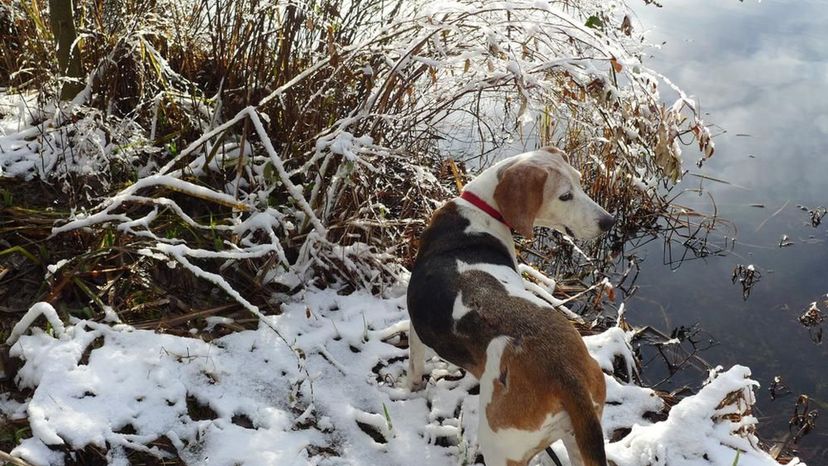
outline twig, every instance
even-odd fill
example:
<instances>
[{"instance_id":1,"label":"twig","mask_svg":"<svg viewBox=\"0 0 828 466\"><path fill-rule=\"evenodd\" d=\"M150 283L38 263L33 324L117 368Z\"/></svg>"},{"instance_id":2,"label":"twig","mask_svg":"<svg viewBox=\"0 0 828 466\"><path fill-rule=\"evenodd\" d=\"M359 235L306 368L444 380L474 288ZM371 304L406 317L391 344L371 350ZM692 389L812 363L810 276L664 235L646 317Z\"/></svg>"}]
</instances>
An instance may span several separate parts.
<instances>
[{"instance_id":1,"label":"twig","mask_svg":"<svg viewBox=\"0 0 828 466\"><path fill-rule=\"evenodd\" d=\"M18 457L15 457L1 450L0 451L0 459L15 466L32 466L31 464Z\"/></svg>"},{"instance_id":2,"label":"twig","mask_svg":"<svg viewBox=\"0 0 828 466\"><path fill-rule=\"evenodd\" d=\"M141 322L134 324L134 328L145 329L153 328L161 325L165 325L171 327L199 317L207 316L242 306L240 303L232 303L226 305L214 307L212 308L198 311L194 311L184 315L169 319L156 319L154 320Z\"/></svg>"},{"instance_id":3,"label":"twig","mask_svg":"<svg viewBox=\"0 0 828 466\"><path fill-rule=\"evenodd\" d=\"M708 371L712 367L710 364L695 353L689 353L678 345L673 346L680 348L674 352L678 353L681 352L685 353L685 357L681 364L688 362L698 370L704 372ZM665 341L672 339L659 330L647 325L637 333L651 333L661 338Z\"/></svg>"},{"instance_id":4,"label":"twig","mask_svg":"<svg viewBox=\"0 0 828 466\"><path fill-rule=\"evenodd\" d=\"M789 205L791 201L787 200L780 208L773 213L767 218L759 224L755 230L755 232L759 232L767 222L776 216L784 209Z\"/></svg>"}]
</instances>

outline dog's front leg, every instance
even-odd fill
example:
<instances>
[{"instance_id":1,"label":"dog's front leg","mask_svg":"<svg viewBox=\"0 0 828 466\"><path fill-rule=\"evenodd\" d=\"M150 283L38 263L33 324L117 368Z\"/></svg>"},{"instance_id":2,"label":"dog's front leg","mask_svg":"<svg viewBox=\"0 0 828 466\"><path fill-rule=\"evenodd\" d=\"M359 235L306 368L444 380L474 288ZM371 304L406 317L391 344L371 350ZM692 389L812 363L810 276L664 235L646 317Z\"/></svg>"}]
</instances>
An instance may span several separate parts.
<instances>
[{"instance_id":1,"label":"dog's front leg","mask_svg":"<svg viewBox=\"0 0 828 466\"><path fill-rule=\"evenodd\" d=\"M424 387L423 378L425 367L425 359L426 347L419 338L411 322L409 332L409 359L408 384L410 391L418 391Z\"/></svg>"}]
</instances>

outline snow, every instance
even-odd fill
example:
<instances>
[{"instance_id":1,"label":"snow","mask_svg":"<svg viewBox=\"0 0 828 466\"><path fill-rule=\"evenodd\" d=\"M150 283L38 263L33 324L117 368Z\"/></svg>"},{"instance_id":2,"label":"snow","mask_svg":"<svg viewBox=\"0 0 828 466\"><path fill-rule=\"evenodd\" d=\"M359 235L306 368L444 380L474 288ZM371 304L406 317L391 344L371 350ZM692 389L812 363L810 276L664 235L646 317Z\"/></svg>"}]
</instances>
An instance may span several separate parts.
<instances>
[{"instance_id":1,"label":"snow","mask_svg":"<svg viewBox=\"0 0 828 466\"><path fill-rule=\"evenodd\" d=\"M477 409L476 380L435 357L425 363L431 378L424 391L411 393L406 387L407 351L399 341L408 329L405 295L379 297L361 291L345 295L331 289L305 291L282 305L282 314L266 317L257 330L240 331L208 342L198 337L181 337L132 328L124 324L75 320L55 337L35 328L12 345L10 354L23 360L16 384L35 390L26 405L3 400L0 407L6 414L27 412L34 436L21 442L11 453L36 465L62 464L69 459L51 446L66 445L76 450L90 444L108 448L110 464L127 464L126 454L135 449L162 458L171 454L148 444L164 436L186 463L273 465L313 464L324 465L440 465L473 464L477 449ZM699 394L683 399L663 422L651 423L644 414L661 410L663 403L653 391L607 375L607 403L602 421L607 439L618 429L632 429L621 441L607 444L608 456L620 466L671 465L701 465L731 464L738 448L741 452L740 466L776 465L768 455L758 450L749 431L756 421L748 412L755 384L746 368L737 366L728 371L717 370ZM631 365L630 335L617 327L584 339L589 350L606 372L617 357ZM732 391L741 395L734 403L721 403ZM32 308L42 312L52 307L40 302ZM217 316L210 325L230 322ZM547 461L542 453L536 461Z\"/></svg>"},{"instance_id":2,"label":"snow","mask_svg":"<svg viewBox=\"0 0 828 466\"><path fill-rule=\"evenodd\" d=\"M0 394L0 414L10 419L16 419L14 420L25 419L27 403L22 403L10 398L8 393Z\"/></svg>"},{"instance_id":3,"label":"snow","mask_svg":"<svg viewBox=\"0 0 828 466\"><path fill-rule=\"evenodd\" d=\"M612 327L601 333L595 335L584 337L584 340L591 352L591 353L605 373L613 373L614 358L618 355L622 356L625 364L626 374L633 374L635 366L635 362L632 356L632 348L630 342L630 334L617 327Z\"/></svg>"},{"instance_id":4,"label":"snow","mask_svg":"<svg viewBox=\"0 0 828 466\"><path fill-rule=\"evenodd\" d=\"M53 328L56 335L60 337L64 334L65 330L63 323L58 316L56 311L53 306L48 303L40 302L32 306L16 325L12 329L10 336L6 339L6 344L11 345L15 343L18 339L34 322L40 315L44 316Z\"/></svg>"},{"instance_id":5,"label":"snow","mask_svg":"<svg viewBox=\"0 0 828 466\"><path fill-rule=\"evenodd\" d=\"M57 263L48 265L47 268L47 272L46 277L47 279L54 275L54 274L69 262L71 262L67 259L61 259Z\"/></svg>"},{"instance_id":6,"label":"snow","mask_svg":"<svg viewBox=\"0 0 828 466\"><path fill-rule=\"evenodd\" d=\"M248 210L247 206L242 204L232 196L211 190L169 175L150 175L139 180L117 194L107 199L105 209L95 214L87 216L78 215L71 221L52 230L52 235L113 220L119 220L124 222L118 227L123 230L131 231L132 227L139 225L146 227L154 218L152 214L139 221L135 221L124 215L110 213L128 202L137 200L161 204L167 207L174 207L174 203L163 198L159 199L145 198L134 194L144 188L161 185L186 194L216 203L234 207L239 210ZM178 214L190 225L199 228L211 228L200 224L199 224L179 209ZM223 229L229 228L219 225L212 228Z\"/></svg>"},{"instance_id":7,"label":"snow","mask_svg":"<svg viewBox=\"0 0 828 466\"><path fill-rule=\"evenodd\" d=\"M373 145L373 139L369 136L356 137L352 134L346 131L340 131L330 143L330 149L333 153L343 155L348 161L355 161L359 158L357 154L362 147Z\"/></svg>"},{"instance_id":8,"label":"snow","mask_svg":"<svg viewBox=\"0 0 828 466\"><path fill-rule=\"evenodd\" d=\"M53 105L43 107L38 104L37 93L21 94L9 94L4 92L0 94L0 176L21 178L29 180L37 177L43 179L53 176L61 178L70 173L85 175L97 175L108 172L113 163L129 164L137 158L135 152L123 149L143 140L136 125L129 121L112 118L95 109L89 108L73 113L68 108L58 108ZM61 125L56 123L71 119L71 123Z\"/></svg>"},{"instance_id":9,"label":"snow","mask_svg":"<svg viewBox=\"0 0 828 466\"><path fill-rule=\"evenodd\" d=\"M211 331L218 325L228 325L234 323L234 319L226 317L220 316L209 316L205 318L207 325L205 328L205 331Z\"/></svg>"},{"instance_id":10,"label":"snow","mask_svg":"<svg viewBox=\"0 0 828 466\"><path fill-rule=\"evenodd\" d=\"M325 241L330 211L355 167L373 170L366 155L395 151L359 132L378 117L403 127L413 119L377 114L386 86L375 86L364 105L319 134L313 157L289 171L262 124L270 118L251 105L222 123L211 121L199 138L177 153L136 168L140 180L53 230L53 235L111 222L120 231L156 241L138 252L212 282L261 320L259 329L239 332L211 341L197 330L188 337L158 334L121 324L117 309L104 307L104 323L76 319L65 325L49 303L36 303L10 333L11 355L24 361L15 382L34 391L23 404L0 395L0 414L13 418L28 417L33 437L22 440L12 453L34 464L60 464L69 460L60 444L76 450L92 444L106 449L110 464L127 464L132 449L162 458L169 454L150 443L164 436L188 464L285 464L448 465L473 463L477 453L477 381L447 363L432 358L425 366L432 378L423 391L412 393L406 388L406 350L401 348L408 324L403 295L405 273L392 260L361 243L343 246ZM582 85L594 81L610 56L632 69L638 45L610 40L567 13L568 8L551 1L478 3L440 2L426 6L413 21L424 28L401 36L397 21L380 26L364 40L341 48L341 55L371 53L370 43L390 43L380 55L388 66L364 65L363 73L381 81L425 62L439 72L440 86L411 96L414 111L429 113L466 94L514 84L526 107L518 113L523 122L545 110L555 86L544 80L548 71L558 67ZM620 429L631 430L623 440L608 444L608 454L619 466L732 464L736 449L743 451L739 465L773 465L777 463L755 448L750 432L755 420L747 412L755 385L745 367L716 372L700 394L684 399L663 422L652 423L646 413L662 410L663 402L653 391L607 375L607 402L603 422L607 439ZM161 152L148 144L144 129L81 105L92 96L92 82L115 57L111 56L88 76L86 89L67 107L40 108L35 95L0 95L0 176L53 180L69 174L107 174L113 162L130 166L139 158L122 147ZM334 289L306 291L284 304L280 316L265 316L220 275L200 269L197 259L226 261L222 273L232 273L231 261L261 257L274 253L280 263L263 274L263 282L280 282L293 289L312 282L313 267L323 267L334 258L362 285L382 285L386 298L359 292L343 296ZM679 122L696 104L664 77L645 69L621 89L602 79L607 101L635 95L643 115L662 124L664 169L680 169ZM233 231L240 241L217 251L190 248L181 238L159 238L150 227L166 209L193 228ZM623 360L628 375L635 371L628 332L615 328L584 339L593 355L607 373ZM137 194L158 186L235 209L231 220L214 225L201 224L170 199ZM251 162L247 174L215 190L182 178L218 169L244 152ZM262 149L229 143L221 148L224 159L208 158L215 140L247 118L252 124ZM266 206L270 188L239 192L263 179L266 164L273 165L276 181L298 211L287 213ZM525 266L524 296L568 310L552 294L555 282ZM316 169L319 160L336 175L326 189L316 182L308 198L294 175ZM330 64L331 57L322 58L260 100L260 107ZM652 116L659 93L645 80L648 74L667 83L680 95L675 104ZM307 223L311 225L294 263L289 263L279 238ZM596 111L600 102L590 99L578 108L579 118L620 123L619 114ZM446 47L436 33L457 21L469 31L453 47ZM515 44L558 37L533 57L511 47ZM164 75L175 81L181 79L152 45L142 42ZM423 186L436 186L435 175L415 165L412 176ZM130 218L122 207L135 202L152 207L143 218ZM220 113L195 100L181 101L207 118ZM155 139L160 97L154 97L149 141ZM214 315L203 331L232 321ZM401 281L391 286L378 277L381 269ZM31 326L43 315L54 334ZM720 404L724 397L740 392L736 406ZM439 52L435 55L419 55L425 42ZM652 173L642 171L635 184L654 179ZM512 19L503 23L500 12L486 9L508 10ZM53 276L67 262L47 266ZM634 141L630 151L649 148Z\"/></svg>"},{"instance_id":11,"label":"snow","mask_svg":"<svg viewBox=\"0 0 828 466\"><path fill-rule=\"evenodd\" d=\"M641 464L691 466L708 464L725 465L735 464L736 451L740 452L738 464L744 466L775 464L767 454L757 451L758 440L751 432L757 421L750 413L749 408L754 403L753 388L759 384L750 379L750 369L738 365L725 372L720 366L712 371L710 381L695 395L684 399L673 407L667 420L648 426L635 426L630 434L620 441L611 445L608 451L608 458L620 464ZM738 395L733 403L721 403L732 394ZM802 464L796 458L789 465ZM744 431L745 435L733 435L738 431Z\"/></svg>"}]
</instances>

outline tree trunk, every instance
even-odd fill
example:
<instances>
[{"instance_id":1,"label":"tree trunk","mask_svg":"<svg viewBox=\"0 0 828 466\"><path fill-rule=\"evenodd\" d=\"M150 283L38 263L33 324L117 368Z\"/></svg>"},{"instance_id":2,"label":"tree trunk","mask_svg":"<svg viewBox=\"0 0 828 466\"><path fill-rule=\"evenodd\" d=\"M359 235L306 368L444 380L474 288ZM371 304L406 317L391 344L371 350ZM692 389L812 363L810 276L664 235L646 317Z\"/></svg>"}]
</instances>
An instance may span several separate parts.
<instances>
[{"instance_id":1,"label":"tree trunk","mask_svg":"<svg viewBox=\"0 0 828 466\"><path fill-rule=\"evenodd\" d=\"M60 95L61 100L70 100L84 89L80 50L76 43L76 32L73 20L73 0L49 0L51 26L57 49L57 55L60 72L60 76L79 79L66 82L63 84Z\"/></svg>"}]
</instances>

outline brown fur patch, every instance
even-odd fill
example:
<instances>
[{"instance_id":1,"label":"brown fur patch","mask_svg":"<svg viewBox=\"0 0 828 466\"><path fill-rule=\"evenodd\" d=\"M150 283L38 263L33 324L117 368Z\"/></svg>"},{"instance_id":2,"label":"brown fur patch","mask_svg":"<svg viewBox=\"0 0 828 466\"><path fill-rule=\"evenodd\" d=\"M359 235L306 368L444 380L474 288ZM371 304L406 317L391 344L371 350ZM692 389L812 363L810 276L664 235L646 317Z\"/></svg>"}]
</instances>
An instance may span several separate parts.
<instances>
[{"instance_id":1,"label":"brown fur patch","mask_svg":"<svg viewBox=\"0 0 828 466\"><path fill-rule=\"evenodd\" d=\"M486 347L479 344L476 338L466 335L454 334L449 338L454 338L457 345L460 345L468 351L471 357L471 361L461 367L473 375L479 380L480 380L485 369L486 361Z\"/></svg>"},{"instance_id":2,"label":"brown fur patch","mask_svg":"<svg viewBox=\"0 0 828 466\"><path fill-rule=\"evenodd\" d=\"M446 216L455 216L459 215L457 205L453 202L448 202L434 212L429 222L430 225L438 222L442 218Z\"/></svg>"},{"instance_id":3,"label":"brown fur patch","mask_svg":"<svg viewBox=\"0 0 828 466\"><path fill-rule=\"evenodd\" d=\"M544 199L544 186L550 172L545 168L534 163L518 162L502 170L499 182L495 190L493 197L501 213L508 224L517 232L525 237L529 238L533 237L533 224Z\"/></svg>"},{"instance_id":4,"label":"brown fur patch","mask_svg":"<svg viewBox=\"0 0 828 466\"><path fill-rule=\"evenodd\" d=\"M511 428L529 431L539 431L547 417L566 409L577 434L583 417L596 416L600 419L605 399L605 385L603 373L597 363L589 355L577 331L564 318L544 322L557 338L554 345L560 354L549 354L549 343L532 338L524 339L520 345L508 345L502 354L500 364L501 375L506 374L504 384L501 377L496 377L493 381L494 386L492 400L485 408L485 415L492 430ZM550 438L543 441L525 454L517 464L525 464L556 439ZM584 406L574 397L589 397L585 404L590 405L594 402L598 405L594 410L594 414L580 410L573 410L573 406ZM576 386L585 387L585 393L574 390ZM590 455L582 454L586 462L590 465Z\"/></svg>"},{"instance_id":5,"label":"brown fur patch","mask_svg":"<svg viewBox=\"0 0 828 466\"><path fill-rule=\"evenodd\" d=\"M539 430L548 415L560 411L563 407L559 398L560 393L553 381L548 380L552 374L543 374L544 365L536 363L535 358L542 355L526 353L510 345L503 352L500 365L501 373L507 372L505 385L495 378L492 400L486 408L486 414L490 427L495 431L504 428L513 428L529 431Z\"/></svg>"}]
</instances>

